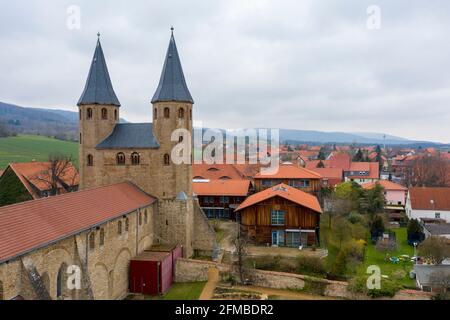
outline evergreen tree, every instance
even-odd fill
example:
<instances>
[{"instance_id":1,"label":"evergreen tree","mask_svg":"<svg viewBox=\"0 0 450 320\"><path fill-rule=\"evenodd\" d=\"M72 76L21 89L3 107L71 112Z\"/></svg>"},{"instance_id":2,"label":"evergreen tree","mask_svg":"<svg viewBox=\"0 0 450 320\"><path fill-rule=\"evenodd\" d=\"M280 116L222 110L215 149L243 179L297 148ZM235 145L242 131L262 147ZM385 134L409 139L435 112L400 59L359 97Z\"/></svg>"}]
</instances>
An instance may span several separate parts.
<instances>
[{"instance_id":1,"label":"evergreen tree","mask_svg":"<svg viewBox=\"0 0 450 320\"><path fill-rule=\"evenodd\" d=\"M364 159L364 155L361 149L359 148L355 155L354 154L353 161L356 162L362 162Z\"/></svg>"},{"instance_id":2,"label":"evergreen tree","mask_svg":"<svg viewBox=\"0 0 450 320\"><path fill-rule=\"evenodd\" d=\"M321 161L320 160L316 167L319 168L325 168L325 166L323 162Z\"/></svg>"}]
</instances>

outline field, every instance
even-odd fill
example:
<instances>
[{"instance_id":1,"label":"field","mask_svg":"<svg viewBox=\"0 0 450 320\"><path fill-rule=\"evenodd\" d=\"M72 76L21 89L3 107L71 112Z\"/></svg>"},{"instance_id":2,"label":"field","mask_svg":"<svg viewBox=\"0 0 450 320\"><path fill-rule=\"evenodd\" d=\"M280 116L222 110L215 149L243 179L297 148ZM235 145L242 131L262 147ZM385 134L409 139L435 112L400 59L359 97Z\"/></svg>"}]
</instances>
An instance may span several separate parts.
<instances>
[{"instance_id":1,"label":"field","mask_svg":"<svg viewBox=\"0 0 450 320\"><path fill-rule=\"evenodd\" d=\"M72 156L73 161L76 166L78 165L78 145L76 142L62 141L51 138L41 136L23 135L15 137L0 138L0 169L5 169L10 162L26 162L34 160L39 161L47 161L50 154L54 153L58 153L70 156Z\"/></svg>"}]
</instances>

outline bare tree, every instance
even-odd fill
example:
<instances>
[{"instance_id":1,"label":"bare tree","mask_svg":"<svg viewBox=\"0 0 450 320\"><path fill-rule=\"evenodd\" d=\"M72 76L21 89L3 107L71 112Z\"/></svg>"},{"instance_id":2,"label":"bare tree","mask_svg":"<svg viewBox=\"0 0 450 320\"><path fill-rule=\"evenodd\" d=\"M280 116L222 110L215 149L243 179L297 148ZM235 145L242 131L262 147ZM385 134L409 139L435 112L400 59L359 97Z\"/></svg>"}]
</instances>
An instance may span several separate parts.
<instances>
[{"instance_id":1,"label":"bare tree","mask_svg":"<svg viewBox=\"0 0 450 320\"><path fill-rule=\"evenodd\" d=\"M242 285L248 281L246 274L245 258L247 254L247 249L249 242L249 238L239 230L236 237L233 241L233 244L235 249L235 253L237 257L237 261L235 263L239 277L239 280Z\"/></svg>"},{"instance_id":2,"label":"bare tree","mask_svg":"<svg viewBox=\"0 0 450 320\"><path fill-rule=\"evenodd\" d=\"M419 157L413 161L410 169L406 176L406 181L408 185L420 187L445 187L450 186L449 175L450 177L450 163L445 159L439 156L433 156L423 156Z\"/></svg>"},{"instance_id":3,"label":"bare tree","mask_svg":"<svg viewBox=\"0 0 450 320\"><path fill-rule=\"evenodd\" d=\"M444 272L435 272L430 275L430 282L433 289L433 291L437 292L437 298L444 300L450 300L450 275L449 275Z\"/></svg>"},{"instance_id":4,"label":"bare tree","mask_svg":"<svg viewBox=\"0 0 450 320\"><path fill-rule=\"evenodd\" d=\"M441 264L445 259L450 258L450 246L445 238L433 236L428 238L420 244L418 248L419 250L419 254L431 263L434 264Z\"/></svg>"},{"instance_id":5,"label":"bare tree","mask_svg":"<svg viewBox=\"0 0 450 320\"><path fill-rule=\"evenodd\" d=\"M60 154L53 154L49 156L49 165L48 170L42 170L39 174L33 178L47 185L51 195L57 195L60 187L62 187L69 192L76 184L78 177L78 172L73 166L71 157Z\"/></svg>"}]
</instances>

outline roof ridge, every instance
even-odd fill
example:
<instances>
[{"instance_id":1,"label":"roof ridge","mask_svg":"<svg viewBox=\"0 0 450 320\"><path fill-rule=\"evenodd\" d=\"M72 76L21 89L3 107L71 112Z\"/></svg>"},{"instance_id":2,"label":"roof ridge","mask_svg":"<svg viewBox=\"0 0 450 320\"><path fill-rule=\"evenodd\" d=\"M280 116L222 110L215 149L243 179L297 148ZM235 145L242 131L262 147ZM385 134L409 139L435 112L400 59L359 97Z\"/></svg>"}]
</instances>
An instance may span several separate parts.
<instances>
[{"instance_id":1,"label":"roof ridge","mask_svg":"<svg viewBox=\"0 0 450 320\"><path fill-rule=\"evenodd\" d=\"M81 193L83 193L104 188L108 188L119 185L124 184L130 184L135 187L137 188L138 187L134 185L127 181L117 183L113 184L104 186L100 186L82 190L74 192L70 192L62 194L55 195L53 196L34 199L12 204L5 206L1 207L0 209L6 208L10 208L22 205L33 202L33 203L58 199L60 199L63 197L78 195Z\"/></svg>"}]
</instances>

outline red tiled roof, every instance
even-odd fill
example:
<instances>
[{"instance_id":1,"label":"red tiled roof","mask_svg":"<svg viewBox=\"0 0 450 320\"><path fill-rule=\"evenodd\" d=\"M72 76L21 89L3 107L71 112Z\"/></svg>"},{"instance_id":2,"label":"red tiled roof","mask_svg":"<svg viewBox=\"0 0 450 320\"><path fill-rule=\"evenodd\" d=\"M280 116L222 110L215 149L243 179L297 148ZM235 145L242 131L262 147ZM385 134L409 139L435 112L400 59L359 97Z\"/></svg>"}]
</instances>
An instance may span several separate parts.
<instances>
[{"instance_id":1,"label":"red tiled roof","mask_svg":"<svg viewBox=\"0 0 450 320\"><path fill-rule=\"evenodd\" d=\"M193 164L193 173L194 179L200 178L204 179L217 180L223 178L229 178L235 180L239 180L244 179L238 170L231 164Z\"/></svg>"},{"instance_id":2,"label":"red tiled roof","mask_svg":"<svg viewBox=\"0 0 450 320\"><path fill-rule=\"evenodd\" d=\"M11 163L9 166L14 172L31 195L35 199L39 198L32 186L42 191L51 189L49 181L51 180L49 171L51 167L50 162L26 162L24 163ZM63 182L70 186L74 186L79 184L79 177L76 168L71 164L65 171L63 176L60 177ZM58 183L59 187L62 188L62 186Z\"/></svg>"},{"instance_id":3,"label":"red tiled roof","mask_svg":"<svg viewBox=\"0 0 450 320\"><path fill-rule=\"evenodd\" d=\"M334 186L342 182L343 180L343 172L342 168L315 168L311 170L319 174L323 177L323 180L327 180L328 187L329 186Z\"/></svg>"},{"instance_id":4,"label":"red tiled roof","mask_svg":"<svg viewBox=\"0 0 450 320\"><path fill-rule=\"evenodd\" d=\"M196 195L205 196L247 196L249 191L250 184L250 180L211 180L207 182L193 182L193 190Z\"/></svg>"},{"instance_id":5,"label":"red tiled roof","mask_svg":"<svg viewBox=\"0 0 450 320\"><path fill-rule=\"evenodd\" d=\"M249 177L253 178L258 172L259 174L260 168L263 166L260 164L233 164L234 168L244 177Z\"/></svg>"},{"instance_id":6,"label":"red tiled roof","mask_svg":"<svg viewBox=\"0 0 450 320\"><path fill-rule=\"evenodd\" d=\"M33 200L0 208L0 263L55 242L93 227L142 207L152 204L156 199L148 195L129 182L60 195L52 197Z\"/></svg>"},{"instance_id":7,"label":"red tiled roof","mask_svg":"<svg viewBox=\"0 0 450 320\"><path fill-rule=\"evenodd\" d=\"M411 208L418 210L435 210L450 211L450 188L438 188L416 187L412 187L409 191L411 202Z\"/></svg>"},{"instance_id":8,"label":"red tiled roof","mask_svg":"<svg viewBox=\"0 0 450 320\"><path fill-rule=\"evenodd\" d=\"M333 178L342 179L343 175L343 171L342 168L312 168L314 169L310 169L310 170L319 174L324 178Z\"/></svg>"},{"instance_id":9,"label":"red tiled roof","mask_svg":"<svg viewBox=\"0 0 450 320\"><path fill-rule=\"evenodd\" d=\"M260 202L276 196L279 196L283 198L293 202L317 212L322 214L322 210L319 203L318 199L312 195L297 189L284 184L280 184L278 185L267 189L252 195L247 198L236 210L237 211L251 206Z\"/></svg>"},{"instance_id":10,"label":"red tiled roof","mask_svg":"<svg viewBox=\"0 0 450 320\"><path fill-rule=\"evenodd\" d=\"M280 165L278 170L276 174L270 175L262 175L261 172L254 176L255 179L274 179L272 178L279 179L319 179L323 178L317 173L310 170L292 165Z\"/></svg>"},{"instance_id":11,"label":"red tiled roof","mask_svg":"<svg viewBox=\"0 0 450 320\"><path fill-rule=\"evenodd\" d=\"M407 188L399 184L386 180L379 180L379 181L361 184L362 188L367 189L372 189L377 183L381 185L385 190L393 190L404 191L408 190Z\"/></svg>"},{"instance_id":12,"label":"red tiled roof","mask_svg":"<svg viewBox=\"0 0 450 320\"><path fill-rule=\"evenodd\" d=\"M350 166L349 172L350 171L369 171L370 169L370 163L368 162L352 162Z\"/></svg>"},{"instance_id":13,"label":"red tiled roof","mask_svg":"<svg viewBox=\"0 0 450 320\"><path fill-rule=\"evenodd\" d=\"M351 158L349 154L344 152L340 152L336 153L333 153L333 154L328 160L327 166L333 168L341 168L346 171L350 168Z\"/></svg>"}]
</instances>

